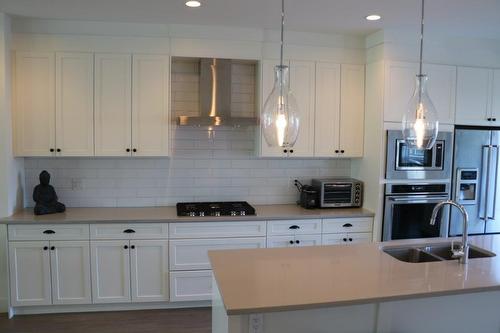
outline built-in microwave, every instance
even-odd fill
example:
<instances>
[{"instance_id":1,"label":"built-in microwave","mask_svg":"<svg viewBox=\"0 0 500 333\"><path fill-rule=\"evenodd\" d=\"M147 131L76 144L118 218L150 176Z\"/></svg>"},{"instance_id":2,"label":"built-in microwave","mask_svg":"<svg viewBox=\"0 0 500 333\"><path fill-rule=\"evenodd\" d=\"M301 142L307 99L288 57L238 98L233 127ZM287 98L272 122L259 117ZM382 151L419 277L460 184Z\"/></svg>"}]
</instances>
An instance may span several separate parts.
<instances>
[{"instance_id":1,"label":"built-in microwave","mask_svg":"<svg viewBox=\"0 0 500 333\"><path fill-rule=\"evenodd\" d=\"M440 132L434 146L430 149L420 149L410 148L405 141L400 130L387 130L387 137L386 179L395 180L404 180L449 179L451 175L452 145L452 132Z\"/></svg>"}]
</instances>

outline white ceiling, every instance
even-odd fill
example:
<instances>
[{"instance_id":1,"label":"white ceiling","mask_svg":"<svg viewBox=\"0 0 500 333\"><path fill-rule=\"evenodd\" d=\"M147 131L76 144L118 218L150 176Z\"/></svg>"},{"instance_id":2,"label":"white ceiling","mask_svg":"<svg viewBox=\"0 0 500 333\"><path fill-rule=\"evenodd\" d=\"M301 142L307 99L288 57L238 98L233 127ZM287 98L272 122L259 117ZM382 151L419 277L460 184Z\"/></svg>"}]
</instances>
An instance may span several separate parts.
<instances>
[{"instance_id":1,"label":"white ceiling","mask_svg":"<svg viewBox=\"0 0 500 333\"><path fill-rule=\"evenodd\" d=\"M272 29L278 29L280 16L280 0L202 0L202 7L195 9L187 8L184 4L185 0L0 0L0 11L15 15L51 19L156 23L186 24L232 26ZM420 6L420 0L286 0L287 8L287 29L307 32L336 33L356 35L365 35L380 29L418 29ZM457 36L500 39L500 0L430 0L426 1L427 30ZM363 17L371 13L380 13L384 18L378 22L367 22Z\"/></svg>"}]
</instances>

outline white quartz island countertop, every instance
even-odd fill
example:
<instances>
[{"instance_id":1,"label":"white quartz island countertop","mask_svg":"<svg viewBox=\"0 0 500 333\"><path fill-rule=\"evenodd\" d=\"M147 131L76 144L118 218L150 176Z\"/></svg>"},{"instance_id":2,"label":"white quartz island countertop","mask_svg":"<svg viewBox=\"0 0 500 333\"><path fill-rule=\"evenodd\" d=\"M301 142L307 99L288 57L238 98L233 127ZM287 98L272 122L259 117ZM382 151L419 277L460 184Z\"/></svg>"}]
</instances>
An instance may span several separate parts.
<instances>
[{"instance_id":1,"label":"white quartz island countertop","mask_svg":"<svg viewBox=\"0 0 500 333\"><path fill-rule=\"evenodd\" d=\"M148 207L126 208L68 208L65 213L54 214L39 216L34 216L32 207L25 209L9 217L0 219L0 224L66 223L96 223L151 222L203 222L226 221L245 221L268 220L323 218L360 217L372 217L373 213L363 208L305 209L293 204L285 204L281 205L255 205L256 215L243 216L199 217L178 217L176 211L176 207Z\"/></svg>"},{"instance_id":2,"label":"white quartz island countertop","mask_svg":"<svg viewBox=\"0 0 500 333\"><path fill-rule=\"evenodd\" d=\"M500 256L470 259L468 265L460 265L456 260L424 263L408 263L400 261L383 252L380 247L398 245L449 242L450 239L414 240L344 246L340 245L293 248L217 251L209 252L212 268L225 309L228 315L298 310L389 301L425 297L461 294L494 290L500 290ZM500 235L470 236L470 244L500 255Z\"/></svg>"}]
</instances>

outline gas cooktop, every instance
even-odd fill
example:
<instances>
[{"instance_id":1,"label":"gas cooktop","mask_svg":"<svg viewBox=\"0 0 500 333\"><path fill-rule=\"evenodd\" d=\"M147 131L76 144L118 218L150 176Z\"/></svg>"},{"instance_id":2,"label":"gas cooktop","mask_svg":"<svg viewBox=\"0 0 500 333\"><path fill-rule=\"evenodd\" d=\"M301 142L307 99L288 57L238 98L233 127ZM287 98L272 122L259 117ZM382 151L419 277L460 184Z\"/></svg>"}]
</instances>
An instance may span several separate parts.
<instances>
[{"instance_id":1,"label":"gas cooktop","mask_svg":"<svg viewBox=\"0 0 500 333\"><path fill-rule=\"evenodd\" d=\"M255 215L255 209L251 205L244 201L239 201L237 202L211 202L177 203L176 207L178 216L188 216L192 217L199 216L201 217L206 216L238 216Z\"/></svg>"}]
</instances>

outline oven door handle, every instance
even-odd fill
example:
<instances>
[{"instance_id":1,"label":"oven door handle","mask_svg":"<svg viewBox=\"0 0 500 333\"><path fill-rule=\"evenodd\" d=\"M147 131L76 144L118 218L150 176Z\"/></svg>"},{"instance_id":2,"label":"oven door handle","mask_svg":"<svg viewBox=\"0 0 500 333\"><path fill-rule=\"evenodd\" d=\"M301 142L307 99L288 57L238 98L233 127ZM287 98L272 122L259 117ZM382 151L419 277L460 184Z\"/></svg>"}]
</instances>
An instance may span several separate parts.
<instances>
[{"instance_id":1,"label":"oven door handle","mask_svg":"<svg viewBox=\"0 0 500 333\"><path fill-rule=\"evenodd\" d=\"M411 204L416 203L429 203L443 201L447 200L450 198L447 196L437 196L435 197L421 198L417 199L407 198L392 198L394 197L389 198L390 201L397 202L402 202Z\"/></svg>"}]
</instances>

